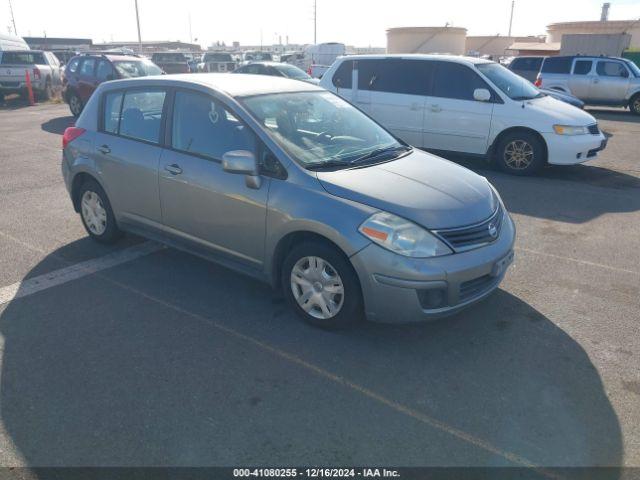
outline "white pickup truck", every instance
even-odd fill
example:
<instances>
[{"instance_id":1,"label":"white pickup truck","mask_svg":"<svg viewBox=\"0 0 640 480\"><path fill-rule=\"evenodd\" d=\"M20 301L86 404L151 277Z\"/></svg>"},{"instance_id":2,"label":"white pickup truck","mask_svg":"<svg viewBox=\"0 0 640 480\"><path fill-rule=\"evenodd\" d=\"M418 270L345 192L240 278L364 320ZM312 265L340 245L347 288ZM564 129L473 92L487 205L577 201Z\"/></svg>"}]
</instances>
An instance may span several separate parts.
<instances>
[{"instance_id":1,"label":"white pickup truck","mask_svg":"<svg viewBox=\"0 0 640 480\"><path fill-rule=\"evenodd\" d=\"M28 50L14 51L0 51L0 102L7 94L17 93L23 96L27 96L26 73L29 72L32 87L36 98L45 100L51 97L54 90L61 85L61 65L53 53L44 51Z\"/></svg>"}]
</instances>

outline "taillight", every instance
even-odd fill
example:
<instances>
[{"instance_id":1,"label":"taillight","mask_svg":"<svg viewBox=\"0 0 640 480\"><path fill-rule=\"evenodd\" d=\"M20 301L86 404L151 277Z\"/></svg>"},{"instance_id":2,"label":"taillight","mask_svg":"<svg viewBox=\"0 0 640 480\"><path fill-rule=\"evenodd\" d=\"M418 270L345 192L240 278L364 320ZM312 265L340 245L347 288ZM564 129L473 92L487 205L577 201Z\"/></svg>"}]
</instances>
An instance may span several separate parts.
<instances>
[{"instance_id":1,"label":"taillight","mask_svg":"<svg viewBox=\"0 0 640 480\"><path fill-rule=\"evenodd\" d=\"M40 70L36 67L33 68L33 73L34 79L39 79L41 78L41 74Z\"/></svg>"},{"instance_id":2,"label":"taillight","mask_svg":"<svg viewBox=\"0 0 640 480\"><path fill-rule=\"evenodd\" d=\"M62 140L62 148L65 149L68 145L71 142L80 136L85 133L86 129L75 127L69 127L65 129Z\"/></svg>"},{"instance_id":3,"label":"taillight","mask_svg":"<svg viewBox=\"0 0 640 480\"><path fill-rule=\"evenodd\" d=\"M541 87L542 85L542 79L543 78L539 77L535 80L534 85L537 87Z\"/></svg>"}]
</instances>

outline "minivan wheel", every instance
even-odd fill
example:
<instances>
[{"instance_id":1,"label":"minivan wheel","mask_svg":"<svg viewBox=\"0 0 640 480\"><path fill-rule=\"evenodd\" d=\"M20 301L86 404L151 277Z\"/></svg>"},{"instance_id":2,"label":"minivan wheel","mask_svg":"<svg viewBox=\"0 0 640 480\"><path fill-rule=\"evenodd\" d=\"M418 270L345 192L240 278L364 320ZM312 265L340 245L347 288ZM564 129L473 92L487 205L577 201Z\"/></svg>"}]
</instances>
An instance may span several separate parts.
<instances>
[{"instance_id":1,"label":"minivan wheel","mask_svg":"<svg viewBox=\"0 0 640 480\"><path fill-rule=\"evenodd\" d=\"M78 194L81 218L84 226L89 235L98 242L107 244L114 243L121 236L121 232L118 227L108 198L101 186L95 180L87 180L82 186Z\"/></svg>"},{"instance_id":2,"label":"minivan wheel","mask_svg":"<svg viewBox=\"0 0 640 480\"><path fill-rule=\"evenodd\" d=\"M281 279L283 291L289 303L299 316L309 323L320 328L332 329L346 327L362 319L362 298L356 273L346 258L332 246L319 242L312 241L299 244L293 248L284 260Z\"/></svg>"},{"instance_id":3,"label":"minivan wheel","mask_svg":"<svg viewBox=\"0 0 640 480\"><path fill-rule=\"evenodd\" d=\"M500 141L496 150L496 162L500 169L505 172L516 175L529 175L534 173L541 168L544 163L544 149L541 141L534 134L523 131L510 133L504 136Z\"/></svg>"},{"instance_id":4,"label":"minivan wheel","mask_svg":"<svg viewBox=\"0 0 640 480\"><path fill-rule=\"evenodd\" d=\"M640 93L635 95L630 99L629 106L631 112L637 115L640 115Z\"/></svg>"},{"instance_id":5,"label":"minivan wheel","mask_svg":"<svg viewBox=\"0 0 640 480\"><path fill-rule=\"evenodd\" d=\"M69 104L70 110L72 114L74 117L78 117L81 113L83 108L82 100L74 93L72 93L69 97Z\"/></svg>"}]
</instances>

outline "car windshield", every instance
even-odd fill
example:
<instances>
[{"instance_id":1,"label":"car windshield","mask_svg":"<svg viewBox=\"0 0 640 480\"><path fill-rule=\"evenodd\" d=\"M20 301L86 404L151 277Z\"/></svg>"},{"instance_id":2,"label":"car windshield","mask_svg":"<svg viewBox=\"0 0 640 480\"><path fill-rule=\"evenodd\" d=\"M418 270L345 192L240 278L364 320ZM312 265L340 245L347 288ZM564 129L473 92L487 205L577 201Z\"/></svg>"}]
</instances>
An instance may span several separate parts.
<instances>
[{"instance_id":1,"label":"car windshield","mask_svg":"<svg viewBox=\"0 0 640 480\"><path fill-rule=\"evenodd\" d=\"M161 75L162 71L159 67L150 61L138 60L129 60L125 61L114 61L113 63L116 70L122 78L130 78L154 75Z\"/></svg>"},{"instance_id":2,"label":"car windshield","mask_svg":"<svg viewBox=\"0 0 640 480\"><path fill-rule=\"evenodd\" d=\"M528 100L544 96L541 92L527 80L511 71L503 66L496 63L482 63L476 64L476 68L483 74L498 88L512 100Z\"/></svg>"},{"instance_id":3,"label":"car windshield","mask_svg":"<svg viewBox=\"0 0 640 480\"><path fill-rule=\"evenodd\" d=\"M245 54L245 60L266 61L270 61L272 60L272 56L270 53L264 52L251 52Z\"/></svg>"},{"instance_id":4,"label":"car windshield","mask_svg":"<svg viewBox=\"0 0 640 480\"><path fill-rule=\"evenodd\" d=\"M630 69L631 69L634 74L635 77L640 77L640 67L633 62L628 60L625 60L625 62Z\"/></svg>"},{"instance_id":5,"label":"car windshield","mask_svg":"<svg viewBox=\"0 0 640 480\"><path fill-rule=\"evenodd\" d=\"M186 62L187 60L183 53L162 53L153 55L153 60L157 62Z\"/></svg>"},{"instance_id":6,"label":"car windshield","mask_svg":"<svg viewBox=\"0 0 640 480\"><path fill-rule=\"evenodd\" d=\"M397 142L393 136L364 114L340 98L328 92L297 92L254 96L246 98L242 102L278 145L282 147L292 158L305 167L312 168L327 166L349 165L362 159L376 156L378 152L384 152L393 150L404 151L411 149Z\"/></svg>"},{"instance_id":7,"label":"car windshield","mask_svg":"<svg viewBox=\"0 0 640 480\"><path fill-rule=\"evenodd\" d=\"M282 64L275 67L275 68L285 75L285 76L289 78L303 80L307 80L311 78L308 74L299 68L292 65Z\"/></svg>"}]
</instances>

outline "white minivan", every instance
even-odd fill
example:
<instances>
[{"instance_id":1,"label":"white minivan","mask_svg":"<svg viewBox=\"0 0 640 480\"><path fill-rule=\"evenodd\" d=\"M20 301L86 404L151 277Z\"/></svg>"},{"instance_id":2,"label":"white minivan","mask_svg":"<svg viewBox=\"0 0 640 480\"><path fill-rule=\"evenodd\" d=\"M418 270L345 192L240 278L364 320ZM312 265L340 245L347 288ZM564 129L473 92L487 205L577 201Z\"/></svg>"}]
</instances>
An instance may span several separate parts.
<instances>
[{"instance_id":1,"label":"white minivan","mask_svg":"<svg viewBox=\"0 0 640 480\"><path fill-rule=\"evenodd\" d=\"M497 63L477 58L437 55L358 55L338 58L322 79L320 85L346 99L371 116L408 144L431 151L464 153L495 161L502 170L517 175L531 174L545 164L575 164L594 158L606 145L606 138L599 129L595 118L586 112L545 95L529 82Z\"/></svg>"}]
</instances>

